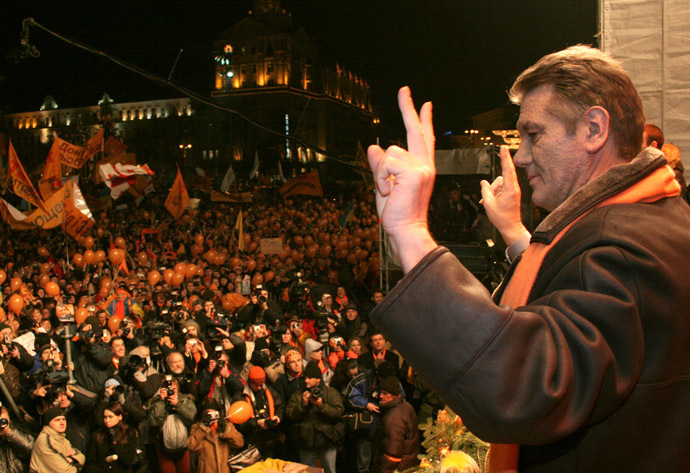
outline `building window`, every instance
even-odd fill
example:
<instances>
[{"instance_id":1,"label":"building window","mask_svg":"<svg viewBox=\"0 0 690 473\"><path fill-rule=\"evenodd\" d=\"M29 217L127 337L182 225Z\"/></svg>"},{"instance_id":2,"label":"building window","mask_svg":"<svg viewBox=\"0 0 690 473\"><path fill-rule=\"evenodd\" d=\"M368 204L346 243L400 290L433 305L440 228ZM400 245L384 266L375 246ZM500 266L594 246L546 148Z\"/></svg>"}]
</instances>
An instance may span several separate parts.
<instances>
[{"instance_id":1,"label":"building window","mask_svg":"<svg viewBox=\"0 0 690 473\"><path fill-rule=\"evenodd\" d=\"M270 61L266 63L266 69L267 73L272 73L274 70L273 62Z\"/></svg>"},{"instance_id":2,"label":"building window","mask_svg":"<svg viewBox=\"0 0 690 473\"><path fill-rule=\"evenodd\" d=\"M258 65L254 64L252 66L252 73L256 73L257 71L257 66Z\"/></svg>"}]
</instances>

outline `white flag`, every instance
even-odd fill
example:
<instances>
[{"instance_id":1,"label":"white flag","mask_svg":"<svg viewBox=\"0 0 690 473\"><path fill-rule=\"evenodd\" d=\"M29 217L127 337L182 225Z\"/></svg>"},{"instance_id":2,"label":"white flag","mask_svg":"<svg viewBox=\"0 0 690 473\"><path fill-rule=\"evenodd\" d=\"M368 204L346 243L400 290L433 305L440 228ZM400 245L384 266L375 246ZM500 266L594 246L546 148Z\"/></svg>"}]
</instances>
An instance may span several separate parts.
<instances>
[{"instance_id":1,"label":"white flag","mask_svg":"<svg viewBox=\"0 0 690 473\"><path fill-rule=\"evenodd\" d=\"M99 172L104 182L111 190L111 197L115 200L121 196L136 180L136 175L154 175L153 171L146 165L134 166L136 165L125 165L118 162L113 164L105 164L99 165Z\"/></svg>"},{"instance_id":2,"label":"white flag","mask_svg":"<svg viewBox=\"0 0 690 473\"><path fill-rule=\"evenodd\" d=\"M255 157L254 164L251 170L249 175L249 179L252 179L257 176L259 167L259 164L258 151L255 151Z\"/></svg>"},{"instance_id":3,"label":"white flag","mask_svg":"<svg viewBox=\"0 0 690 473\"><path fill-rule=\"evenodd\" d=\"M220 187L221 191L225 192L229 192L230 187L234 181L235 179L235 174L231 164L230 164L225 174Z\"/></svg>"}]
</instances>

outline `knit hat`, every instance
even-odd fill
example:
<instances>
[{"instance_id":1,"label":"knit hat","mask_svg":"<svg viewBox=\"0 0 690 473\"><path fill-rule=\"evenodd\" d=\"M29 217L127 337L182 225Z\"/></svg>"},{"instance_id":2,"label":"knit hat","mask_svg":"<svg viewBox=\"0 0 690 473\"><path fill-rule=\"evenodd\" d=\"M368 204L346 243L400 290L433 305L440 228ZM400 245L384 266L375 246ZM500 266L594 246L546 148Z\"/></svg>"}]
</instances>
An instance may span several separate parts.
<instances>
[{"instance_id":1,"label":"knit hat","mask_svg":"<svg viewBox=\"0 0 690 473\"><path fill-rule=\"evenodd\" d=\"M4 323L0 323L0 331L2 331L2 330L10 328L10 326Z\"/></svg>"},{"instance_id":2,"label":"knit hat","mask_svg":"<svg viewBox=\"0 0 690 473\"><path fill-rule=\"evenodd\" d=\"M349 303L343 308L343 312L345 312L348 310L353 310L358 311L357 305L353 303Z\"/></svg>"},{"instance_id":3,"label":"knit hat","mask_svg":"<svg viewBox=\"0 0 690 473\"><path fill-rule=\"evenodd\" d=\"M53 407L46 410L43 415L43 425L47 425L55 418L61 416L65 416L65 411L58 407Z\"/></svg>"},{"instance_id":4,"label":"knit hat","mask_svg":"<svg viewBox=\"0 0 690 473\"><path fill-rule=\"evenodd\" d=\"M317 362L312 360L308 363L304 369L303 373L304 377L309 378L319 379L322 377L322 373Z\"/></svg>"},{"instance_id":5,"label":"knit hat","mask_svg":"<svg viewBox=\"0 0 690 473\"><path fill-rule=\"evenodd\" d=\"M253 366L249 371L248 379L256 384L263 384L266 379L266 375L264 369L259 366Z\"/></svg>"},{"instance_id":6,"label":"knit hat","mask_svg":"<svg viewBox=\"0 0 690 473\"><path fill-rule=\"evenodd\" d=\"M293 360L296 359L302 360L303 358L301 354L298 350L294 348L290 348L285 354L285 362L288 363Z\"/></svg>"},{"instance_id":7,"label":"knit hat","mask_svg":"<svg viewBox=\"0 0 690 473\"><path fill-rule=\"evenodd\" d=\"M380 391L384 391L389 393L395 396L401 395L400 384L398 379L392 376L384 378L380 381Z\"/></svg>"},{"instance_id":8,"label":"knit hat","mask_svg":"<svg viewBox=\"0 0 690 473\"><path fill-rule=\"evenodd\" d=\"M187 319L184 323L184 328L190 328L188 327L193 326L197 329L197 333L200 329L200 326L195 320L191 319Z\"/></svg>"}]
</instances>

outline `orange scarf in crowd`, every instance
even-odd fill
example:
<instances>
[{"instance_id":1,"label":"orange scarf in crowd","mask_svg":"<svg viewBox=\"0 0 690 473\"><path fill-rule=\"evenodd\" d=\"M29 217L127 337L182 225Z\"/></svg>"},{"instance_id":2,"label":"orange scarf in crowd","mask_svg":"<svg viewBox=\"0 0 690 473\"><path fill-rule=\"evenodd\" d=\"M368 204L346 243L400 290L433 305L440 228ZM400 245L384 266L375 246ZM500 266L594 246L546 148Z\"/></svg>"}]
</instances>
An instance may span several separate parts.
<instances>
[{"instance_id":1,"label":"orange scarf in crowd","mask_svg":"<svg viewBox=\"0 0 690 473\"><path fill-rule=\"evenodd\" d=\"M675 178L673 171L667 166L663 166L648 176L632 186L598 204L576 219L559 232L550 244L536 243L531 243L524 253L506 287L501 299L501 305L507 305L516 308L526 305L532 288L545 256L549 251L574 224L594 209L614 204L649 203L665 198L680 195L680 187ZM515 444L491 444L489 458L488 473L514 473L518 471L519 445Z\"/></svg>"}]
</instances>

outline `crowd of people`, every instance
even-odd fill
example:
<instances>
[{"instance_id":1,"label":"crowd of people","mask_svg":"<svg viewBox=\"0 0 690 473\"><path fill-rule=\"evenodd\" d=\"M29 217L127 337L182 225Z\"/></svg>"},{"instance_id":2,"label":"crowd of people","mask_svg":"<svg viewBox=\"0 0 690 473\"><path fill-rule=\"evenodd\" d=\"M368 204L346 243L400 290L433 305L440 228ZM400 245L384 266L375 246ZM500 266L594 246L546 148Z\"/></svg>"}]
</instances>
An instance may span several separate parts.
<instances>
[{"instance_id":1,"label":"crowd of people","mask_svg":"<svg viewBox=\"0 0 690 473\"><path fill-rule=\"evenodd\" d=\"M154 195L146 209L96 212L96 225L78 241L58 233L20 232L3 227L0 256L2 303L0 314L1 381L0 454L6 459L7 471L229 472L228 458L275 459L336 471L392 471L415 465L419 448L418 425L444 405L409 369L367 317L384 296L378 284L378 233L372 200L364 198L355 203L303 196L285 201L262 194L250 205L218 204L186 213L178 222L169 217ZM266 237L284 243L279 253L261 252ZM242 232L236 223L242 211Z\"/></svg>"}]
</instances>

